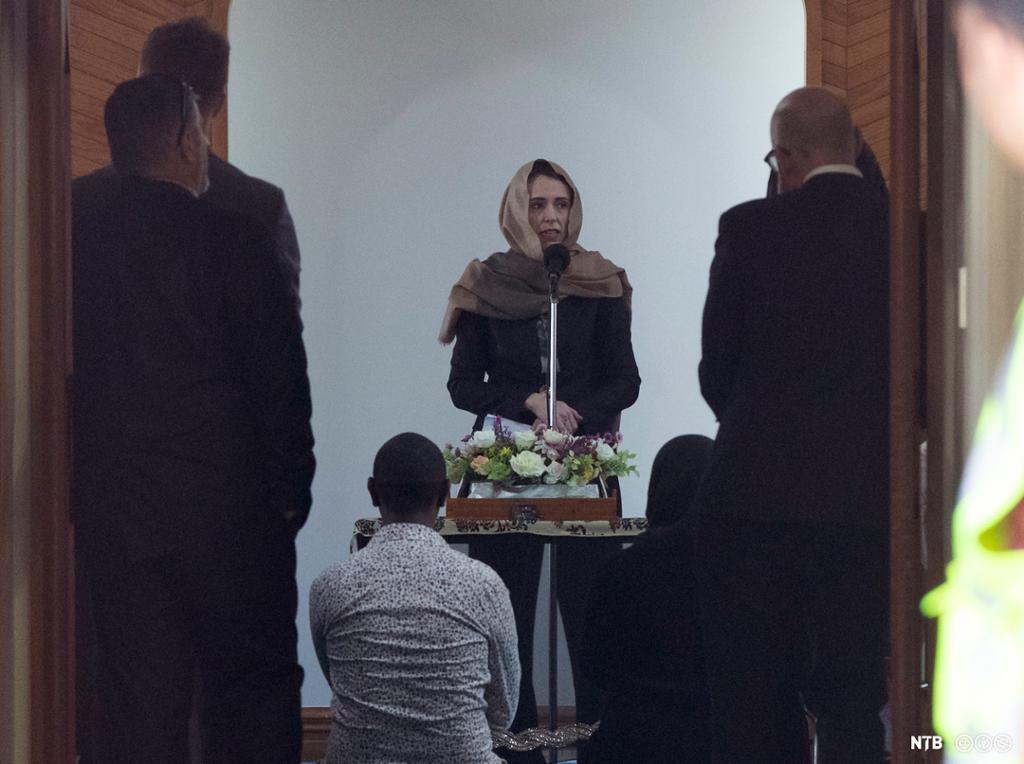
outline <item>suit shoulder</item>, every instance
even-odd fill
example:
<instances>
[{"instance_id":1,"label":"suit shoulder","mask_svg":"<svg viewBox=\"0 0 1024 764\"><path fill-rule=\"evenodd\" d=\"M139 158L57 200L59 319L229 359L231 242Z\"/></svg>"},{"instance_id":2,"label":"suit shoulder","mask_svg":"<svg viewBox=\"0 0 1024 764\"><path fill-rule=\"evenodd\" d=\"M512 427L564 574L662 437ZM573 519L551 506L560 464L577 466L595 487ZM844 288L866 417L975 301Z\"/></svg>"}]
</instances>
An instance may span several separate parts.
<instances>
[{"instance_id":1,"label":"suit shoulder","mask_svg":"<svg viewBox=\"0 0 1024 764\"><path fill-rule=\"evenodd\" d=\"M756 199L742 203L731 208L721 215L719 223L719 230L742 230L762 226L764 221L771 217L770 210L774 206L775 199Z\"/></svg>"},{"instance_id":2,"label":"suit shoulder","mask_svg":"<svg viewBox=\"0 0 1024 764\"><path fill-rule=\"evenodd\" d=\"M77 177L72 180L72 193L87 193L99 189L107 188L111 186L117 187L119 181L119 177L112 165L108 165L85 175Z\"/></svg>"},{"instance_id":3,"label":"suit shoulder","mask_svg":"<svg viewBox=\"0 0 1024 764\"><path fill-rule=\"evenodd\" d=\"M75 226L95 217L110 207L119 196L121 184L120 177L112 166L108 165L84 176L73 179L71 185L72 221Z\"/></svg>"},{"instance_id":4,"label":"suit shoulder","mask_svg":"<svg viewBox=\"0 0 1024 764\"><path fill-rule=\"evenodd\" d=\"M265 244L267 248L273 249L273 240L270 230L262 225L254 225L252 216L243 211L223 207L203 198L203 214L210 236L218 240L223 246L235 243L248 247Z\"/></svg>"},{"instance_id":5,"label":"suit shoulder","mask_svg":"<svg viewBox=\"0 0 1024 764\"><path fill-rule=\"evenodd\" d=\"M238 201L238 207L252 199L260 200L265 204L270 203L278 205L282 202L284 194L281 188L265 180L249 175L237 167L211 153L209 166L210 188L206 196L218 201L225 201L242 196Z\"/></svg>"}]
</instances>

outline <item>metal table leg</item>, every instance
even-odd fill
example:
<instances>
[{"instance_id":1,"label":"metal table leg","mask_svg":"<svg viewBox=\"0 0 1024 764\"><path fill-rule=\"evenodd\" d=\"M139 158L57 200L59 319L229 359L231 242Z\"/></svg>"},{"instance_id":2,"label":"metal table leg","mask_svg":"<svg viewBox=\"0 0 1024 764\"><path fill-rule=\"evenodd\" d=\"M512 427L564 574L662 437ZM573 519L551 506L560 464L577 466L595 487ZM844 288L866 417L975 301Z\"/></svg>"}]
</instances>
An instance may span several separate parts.
<instances>
[{"instance_id":1,"label":"metal table leg","mask_svg":"<svg viewBox=\"0 0 1024 764\"><path fill-rule=\"evenodd\" d=\"M547 545L550 549L549 564L549 659L548 663L549 711L549 730L556 730L558 726L558 660L557 656L558 638L557 622L558 614L557 591L557 544L553 541ZM558 762L558 748L550 748L551 762Z\"/></svg>"}]
</instances>

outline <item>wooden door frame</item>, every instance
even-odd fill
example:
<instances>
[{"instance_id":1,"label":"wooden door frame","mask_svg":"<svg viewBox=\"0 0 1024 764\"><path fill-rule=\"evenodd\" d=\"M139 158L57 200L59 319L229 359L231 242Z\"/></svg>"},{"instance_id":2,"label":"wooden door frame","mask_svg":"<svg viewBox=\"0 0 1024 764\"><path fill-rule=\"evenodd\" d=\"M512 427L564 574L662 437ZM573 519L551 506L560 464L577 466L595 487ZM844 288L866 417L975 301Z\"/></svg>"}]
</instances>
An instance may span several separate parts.
<instances>
[{"instance_id":1,"label":"wooden door frame","mask_svg":"<svg viewBox=\"0 0 1024 764\"><path fill-rule=\"evenodd\" d=\"M913 761L909 746L910 736L925 734L926 703L922 693L923 620L918 609L922 588L919 500L921 444L925 436L921 395L922 384L921 271L920 150L920 100L916 13L912 2L894 2L890 12L891 89L890 260L890 507L891 625L890 697L893 764Z\"/></svg>"},{"instance_id":2,"label":"wooden door frame","mask_svg":"<svg viewBox=\"0 0 1024 764\"><path fill-rule=\"evenodd\" d=\"M66 0L6 0L4 11L6 53L15 62L0 107L14 116L4 124L5 157L18 156L15 164L4 163L0 196L5 219L11 226L0 265L0 323L5 341L0 372L0 395L4 414L0 429L0 525L5 531L6 554L0 556L17 592L0 595L0 607L9 627L0 641L5 682L15 683L0 690L13 698L0 721L0 735L9 747L0 753L30 764L74 761L73 549L68 497L69 455L67 382L70 370L69 299L70 254L69 239L70 144Z\"/></svg>"},{"instance_id":3,"label":"wooden door frame","mask_svg":"<svg viewBox=\"0 0 1024 764\"><path fill-rule=\"evenodd\" d=\"M927 0L919 4L894 2L891 20L891 140L892 150L891 243L891 395L892 649L891 682L893 764L922 759L909 748L910 736L932 734L932 685L937 625L919 613L921 596L941 583L950 554L950 522L962 465L961 426L963 381L958 369L961 346L958 324L958 268L963 255L960 234L961 199L963 191L961 94L955 77L955 48L951 33L950 10L942 0ZM922 205L921 166L928 167ZM926 135L919 129L922 116L926 118ZM926 106L921 110L922 88Z\"/></svg>"}]
</instances>

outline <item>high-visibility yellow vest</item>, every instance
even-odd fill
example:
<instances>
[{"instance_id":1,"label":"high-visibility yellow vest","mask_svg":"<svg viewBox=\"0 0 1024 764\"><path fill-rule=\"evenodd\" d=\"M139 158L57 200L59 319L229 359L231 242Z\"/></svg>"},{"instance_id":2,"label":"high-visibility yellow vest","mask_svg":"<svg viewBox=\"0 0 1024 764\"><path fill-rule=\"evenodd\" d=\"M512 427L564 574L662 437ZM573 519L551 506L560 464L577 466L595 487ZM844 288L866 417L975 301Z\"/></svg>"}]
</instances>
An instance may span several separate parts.
<instances>
[{"instance_id":1,"label":"high-visibility yellow vest","mask_svg":"<svg viewBox=\"0 0 1024 764\"><path fill-rule=\"evenodd\" d=\"M1008 759L990 754L982 761L1024 761L1024 550L1008 548L1006 520L1024 496L1024 303L1015 320L1015 332L996 385L983 406L951 525L953 559L947 568L947 581L924 597L921 608L926 615L939 617L934 692L934 724L951 753L958 736L1009 735L1015 745ZM956 760L973 761L972 756Z\"/></svg>"}]
</instances>

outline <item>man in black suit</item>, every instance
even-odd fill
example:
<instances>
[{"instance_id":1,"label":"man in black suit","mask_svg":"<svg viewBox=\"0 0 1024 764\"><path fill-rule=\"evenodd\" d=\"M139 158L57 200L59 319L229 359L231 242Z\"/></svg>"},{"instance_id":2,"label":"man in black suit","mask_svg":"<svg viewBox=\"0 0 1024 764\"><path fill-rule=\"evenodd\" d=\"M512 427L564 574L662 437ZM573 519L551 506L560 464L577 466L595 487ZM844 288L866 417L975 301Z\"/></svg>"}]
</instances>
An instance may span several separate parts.
<instances>
[{"instance_id":1,"label":"man in black suit","mask_svg":"<svg viewBox=\"0 0 1024 764\"><path fill-rule=\"evenodd\" d=\"M209 137L212 120L225 105L230 47L228 41L200 17L189 17L156 27L147 38L141 54L140 73L165 74L186 81L196 94L202 131ZM245 215L267 230L281 269L288 280L293 315L289 320L300 321L299 277L300 257L294 225L281 188L247 174L209 151L208 158L209 187L202 199L217 209ZM265 637L278 652L290 656L301 685L302 671L298 663L296 617L298 604L295 539L308 516L309 507L290 507L278 532L265 534L259 553L265 616L262 627ZM74 219L87 218L110 205L119 192L120 182L114 166L108 166L72 182L72 206ZM88 718L92 646L88 628L81 628L78 641L79 673L80 741L83 754L88 750ZM80 605L79 621L87 626L89 615ZM81 589L89 584L83 575ZM299 702L297 689L294 694L297 707Z\"/></svg>"},{"instance_id":2,"label":"man in black suit","mask_svg":"<svg viewBox=\"0 0 1024 764\"><path fill-rule=\"evenodd\" d=\"M845 104L822 88L803 88L782 99L771 120L771 162L779 174L781 195L736 206L721 217L703 322L700 388L720 423L708 471L698 497L697 567L715 726L716 761L731 764L762 762L791 764L807 760L807 730L801 704L817 718L820 763L871 764L884 761L883 729L877 713L884 704L888 576L888 233L886 203L854 167L855 133Z\"/></svg>"},{"instance_id":3,"label":"man in black suit","mask_svg":"<svg viewBox=\"0 0 1024 764\"><path fill-rule=\"evenodd\" d=\"M291 652L269 637L265 621L279 618L280 604L266 600L263 552L269 539L285 536L287 519L307 513L314 466L306 360L293 298L269 233L246 217L218 210L199 198L207 186L208 145L191 88L178 78L151 74L119 85L107 103L104 119L119 185L105 206L76 207L73 226L74 438L74 499L77 549L89 582L98 656L95 761L105 762L186 762L194 666L203 677L203 733L206 762L299 762L301 745L300 690L302 674Z\"/></svg>"}]
</instances>

